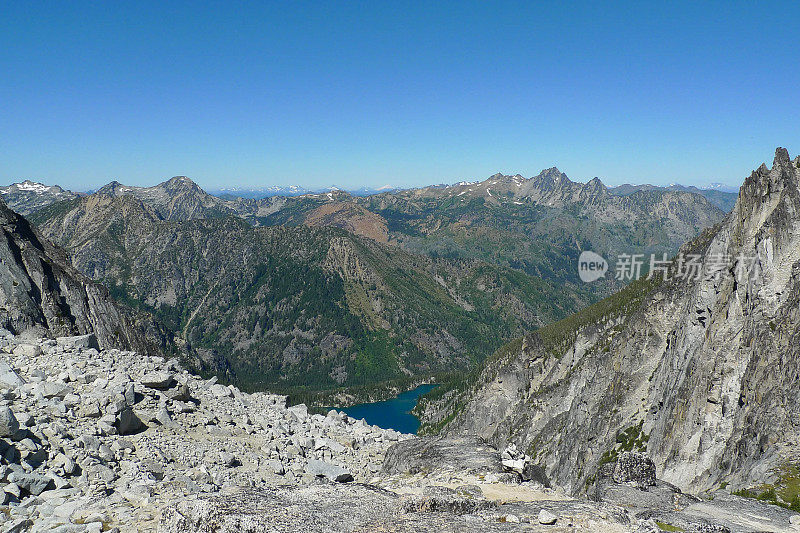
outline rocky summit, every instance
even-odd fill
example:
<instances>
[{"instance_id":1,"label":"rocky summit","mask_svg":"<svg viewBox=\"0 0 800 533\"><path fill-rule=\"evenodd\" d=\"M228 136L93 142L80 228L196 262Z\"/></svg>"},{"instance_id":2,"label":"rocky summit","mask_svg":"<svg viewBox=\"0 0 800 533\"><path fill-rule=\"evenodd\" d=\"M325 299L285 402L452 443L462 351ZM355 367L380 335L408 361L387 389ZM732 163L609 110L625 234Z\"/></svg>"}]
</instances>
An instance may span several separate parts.
<instances>
[{"instance_id":1,"label":"rocky summit","mask_svg":"<svg viewBox=\"0 0 800 533\"><path fill-rule=\"evenodd\" d=\"M201 532L502 531L539 531L656 532L660 526L641 512L656 509L693 531L749 531L724 517L743 511L753 525L774 527L765 531L792 531L796 514L764 503L724 494L716 500L699 500L655 479L653 462L636 454L620 456L602 482L604 498L573 497L550 485L546 475L512 445L501 452L479 438L420 438L374 427L333 410L324 415L310 413L305 405L287 406L285 397L266 393L244 394L235 387L193 376L174 360L113 349L99 350L93 335L38 340L0 330L0 512L0 532L158 531L164 533Z\"/></svg>"},{"instance_id":2,"label":"rocky summit","mask_svg":"<svg viewBox=\"0 0 800 533\"><path fill-rule=\"evenodd\" d=\"M71 200L78 197L79 194L63 189L57 185L51 186L29 180L26 180L21 182L12 184L8 186L0 186L0 198L13 210L24 215L27 215L37 210L57 202Z\"/></svg>"}]
</instances>

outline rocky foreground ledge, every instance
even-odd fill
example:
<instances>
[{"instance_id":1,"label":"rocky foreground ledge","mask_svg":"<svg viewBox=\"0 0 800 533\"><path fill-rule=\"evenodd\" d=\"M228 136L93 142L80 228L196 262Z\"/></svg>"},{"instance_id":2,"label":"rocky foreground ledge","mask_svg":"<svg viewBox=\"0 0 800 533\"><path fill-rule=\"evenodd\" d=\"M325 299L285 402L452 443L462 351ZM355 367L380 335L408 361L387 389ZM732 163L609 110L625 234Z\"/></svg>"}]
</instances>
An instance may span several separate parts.
<instances>
[{"instance_id":1,"label":"rocky foreground ledge","mask_svg":"<svg viewBox=\"0 0 800 533\"><path fill-rule=\"evenodd\" d=\"M99 350L94 336L43 339L0 331L0 532L147 531L173 532L352 531L660 531L649 505L658 507L657 512L698 531L739 531L736 525L726 527L711 515L686 515L686 508L700 501L691 500L678 512L679 496L641 486L641 479L612 479L602 490L613 502L574 499L548 487L544 473L529 468L513 449L500 453L476 439L421 439L372 426L332 410L327 416L309 414L305 406L286 407L286 397L263 393L250 394L190 374L175 361L116 350ZM750 514L765 516L792 531L791 516L762 504ZM743 509L736 500L729 512Z\"/></svg>"}]
</instances>

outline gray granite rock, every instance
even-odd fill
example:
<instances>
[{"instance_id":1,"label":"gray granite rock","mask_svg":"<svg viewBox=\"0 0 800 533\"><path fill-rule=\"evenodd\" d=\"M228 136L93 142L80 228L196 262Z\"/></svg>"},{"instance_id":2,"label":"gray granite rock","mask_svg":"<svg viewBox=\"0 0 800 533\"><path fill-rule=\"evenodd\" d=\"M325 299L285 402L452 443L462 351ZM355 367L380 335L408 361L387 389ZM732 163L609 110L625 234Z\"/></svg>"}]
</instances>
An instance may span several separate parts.
<instances>
[{"instance_id":1,"label":"gray granite rock","mask_svg":"<svg viewBox=\"0 0 800 533\"><path fill-rule=\"evenodd\" d=\"M13 411L8 406L0 406L0 437L14 437L20 429L19 423Z\"/></svg>"},{"instance_id":2,"label":"gray granite rock","mask_svg":"<svg viewBox=\"0 0 800 533\"><path fill-rule=\"evenodd\" d=\"M20 472L13 472L9 477L9 481L15 484L28 493L37 496L43 492L52 482L51 478L46 476L37 474Z\"/></svg>"},{"instance_id":3,"label":"gray granite rock","mask_svg":"<svg viewBox=\"0 0 800 533\"><path fill-rule=\"evenodd\" d=\"M558 517L554 514L546 509L542 509L538 514L537 519L540 524L547 525L552 525L557 523Z\"/></svg>"},{"instance_id":4,"label":"gray granite rock","mask_svg":"<svg viewBox=\"0 0 800 533\"><path fill-rule=\"evenodd\" d=\"M63 348L72 350L80 348L83 349L88 349L93 348L99 351L100 347L96 337L93 333L84 335L63 337L57 337L56 340L59 346Z\"/></svg>"},{"instance_id":5,"label":"gray granite rock","mask_svg":"<svg viewBox=\"0 0 800 533\"><path fill-rule=\"evenodd\" d=\"M121 435L129 435L134 434L140 431L145 427L141 420L131 408L127 407L122 409L117 417L116 424L117 429Z\"/></svg>"},{"instance_id":6,"label":"gray granite rock","mask_svg":"<svg viewBox=\"0 0 800 533\"><path fill-rule=\"evenodd\" d=\"M383 471L389 474L414 473L445 469L463 473L501 473L503 469L499 452L480 438L474 437L442 438L432 437L423 437L400 442L391 446L387 451L383 464Z\"/></svg>"},{"instance_id":7,"label":"gray granite rock","mask_svg":"<svg viewBox=\"0 0 800 533\"><path fill-rule=\"evenodd\" d=\"M4 361L0 361L0 385L5 385L11 387L16 387L20 386L25 383L8 363Z\"/></svg>"},{"instance_id":8,"label":"gray granite rock","mask_svg":"<svg viewBox=\"0 0 800 533\"><path fill-rule=\"evenodd\" d=\"M163 390L170 389L175 382L172 372L158 371L156 372L151 372L145 375L139 380L141 384L152 389Z\"/></svg>"},{"instance_id":9,"label":"gray granite rock","mask_svg":"<svg viewBox=\"0 0 800 533\"><path fill-rule=\"evenodd\" d=\"M334 482L349 482L353 480L352 474L346 469L340 466L318 460L312 459L307 462L305 471L313 476L322 477Z\"/></svg>"}]
</instances>

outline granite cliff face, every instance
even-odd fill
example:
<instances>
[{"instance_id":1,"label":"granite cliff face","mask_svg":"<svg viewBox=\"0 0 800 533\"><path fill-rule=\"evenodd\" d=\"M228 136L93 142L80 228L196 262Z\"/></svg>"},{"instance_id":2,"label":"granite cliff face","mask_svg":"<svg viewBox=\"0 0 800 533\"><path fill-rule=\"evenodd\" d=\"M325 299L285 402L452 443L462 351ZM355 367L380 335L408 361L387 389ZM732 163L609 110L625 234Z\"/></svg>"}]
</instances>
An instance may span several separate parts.
<instances>
[{"instance_id":1,"label":"granite cliff face","mask_svg":"<svg viewBox=\"0 0 800 533\"><path fill-rule=\"evenodd\" d=\"M0 327L18 334L31 329L54 336L65 336L95 333L101 347L110 346L139 350L143 353L163 353L171 351L169 335L146 314L140 314L115 303L105 288L90 281L71 266L65 253L40 236L24 218L10 210L0 200Z\"/></svg>"},{"instance_id":2,"label":"granite cliff face","mask_svg":"<svg viewBox=\"0 0 800 533\"><path fill-rule=\"evenodd\" d=\"M552 480L576 493L591 489L601 465L613 461L621 451L644 451L654 460L659 477L691 492L708 490L724 484L732 488L775 488L778 498L789 504L796 495L790 489L797 474L800 433L800 176L800 157L792 161L784 148L778 148L772 168L762 165L744 181L735 207L723 223L686 244L681 251L685 260L697 253L704 264L697 276L672 275L687 270L679 255L670 267L670 279L639 280L619 293L560 322L541 329L507 346L491 359L475 382L465 382L438 393L419 406L429 431L443 427L446 433L477 433L500 445L512 442L527 452Z\"/></svg>"}]
</instances>

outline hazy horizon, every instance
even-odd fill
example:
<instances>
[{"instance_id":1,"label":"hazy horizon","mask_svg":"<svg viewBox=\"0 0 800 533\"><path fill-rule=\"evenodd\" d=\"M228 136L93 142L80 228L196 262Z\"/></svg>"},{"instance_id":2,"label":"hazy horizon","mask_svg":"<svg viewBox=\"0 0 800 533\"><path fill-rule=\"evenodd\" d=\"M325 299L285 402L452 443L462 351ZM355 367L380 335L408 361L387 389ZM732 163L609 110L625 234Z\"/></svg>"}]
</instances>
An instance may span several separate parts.
<instances>
[{"instance_id":1,"label":"hazy horizon","mask_svg":"<svg viewBox=\"0 0 800 533\"><path fill-rule=\"evenodd\" d=\"M69 187L59 183L40 178L22 177L15 179L0 181L0 188L27 181L50 186L58 186L64 189L79 193L92 193L113 182L118 182L125 186L144 187L152 187L163 183L174 177L187 177L207 192L214 194L236 191L246 192L267 191L271 189L289 189L295 187L302 191L311 193L331 189L338 189L349 192L360 191L400 190L422 188L433 186L454 185L464 182L475 183L485 181L498 172L482 177L455 179L455 180L406 186L387 183L382 185L374 184L351 186L334 183L310 186L299 183L276 183L261 185L241 185L231 181L221 186L204 186L192 177L181 174L160 178L155 181L150 180L140 183L132 183L119 178L111 178L97 186L80 188ZM736 192L746 176L743 176L739 183L731 184L721 181L704 183L674 182L659 184L643 181L636 181L614 182L595 175L591 178L577 179L564 172L572 182L585 183L595 178L599 178L606 187L612 188L624 185L650 185L660 187L668 187L674 185L689 187L693 186L699 189L718 189L728 192ZM499 172L504 175L521 175L527 179L537 176L539 172L528 176L517 172Z\"/></svg>"}]
</instances>

